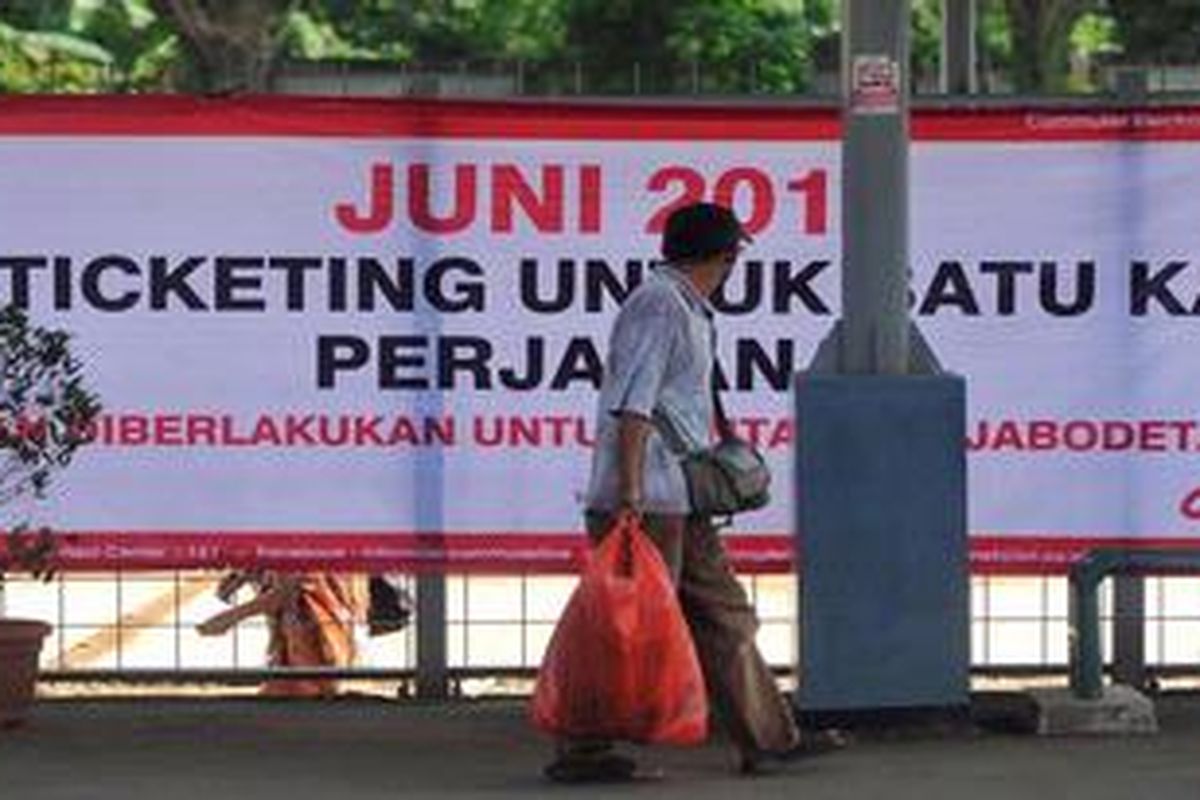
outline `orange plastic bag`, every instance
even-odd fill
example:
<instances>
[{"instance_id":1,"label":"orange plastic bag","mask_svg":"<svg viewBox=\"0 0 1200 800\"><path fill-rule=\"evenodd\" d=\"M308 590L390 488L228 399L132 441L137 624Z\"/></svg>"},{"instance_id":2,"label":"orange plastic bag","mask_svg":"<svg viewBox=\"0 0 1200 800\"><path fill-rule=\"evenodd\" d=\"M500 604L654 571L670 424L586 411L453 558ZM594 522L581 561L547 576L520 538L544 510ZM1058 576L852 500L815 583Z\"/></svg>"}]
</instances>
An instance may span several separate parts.
<instances>
[{"instance_id":1,"label":"orange plastic bag","mask_svg":"<svg viewBox=\"0 0 1200 800\"><path fill-rule=\"evenodd\" d=\"M636 742L685 745L703 742L707 733L708 703L701 668L674 588L661 556L633 518L620 520L596 549L553 634L539 672L530 710L534 725L559 737L625 740Z\"/></svg>"}]
</instances>

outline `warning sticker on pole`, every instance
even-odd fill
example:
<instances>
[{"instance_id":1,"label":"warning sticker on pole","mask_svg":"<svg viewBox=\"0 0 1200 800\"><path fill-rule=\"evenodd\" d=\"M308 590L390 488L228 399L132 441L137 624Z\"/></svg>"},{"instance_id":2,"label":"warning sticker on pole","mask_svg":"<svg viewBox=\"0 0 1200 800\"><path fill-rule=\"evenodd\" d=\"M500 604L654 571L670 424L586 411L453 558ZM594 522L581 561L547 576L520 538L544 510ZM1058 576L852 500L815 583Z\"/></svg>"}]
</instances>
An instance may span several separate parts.
<instances>
[{"instance_id":1,"label":"warning sticker on pole","mask_svg":"<svg viewBox=\"0 0 1200 800\"><path fill-rule=\"evenodd\" d=\"M889 114L898 113L900 106L900 68L896 61L885 55L856 55L852 61L850 96L850 112L858 114Z\"/></svg>"}]
</instances>

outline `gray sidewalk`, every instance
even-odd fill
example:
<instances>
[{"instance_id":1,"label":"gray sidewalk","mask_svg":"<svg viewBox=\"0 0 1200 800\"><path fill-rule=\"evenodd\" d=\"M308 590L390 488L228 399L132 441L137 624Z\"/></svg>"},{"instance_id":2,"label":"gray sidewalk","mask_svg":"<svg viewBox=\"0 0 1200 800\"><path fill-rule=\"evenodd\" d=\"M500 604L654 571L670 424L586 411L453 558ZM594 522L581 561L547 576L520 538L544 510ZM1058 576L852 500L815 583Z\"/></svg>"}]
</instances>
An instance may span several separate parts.
<instances>
[{"instance_id":1,"label":"gray sidewalk","mask_svg":"<svg viewBox=\"0 0 1200 800\"><path fill-rule=\"evenodd\" d=\"M700 800L734 797L823 799L918 798L925 800L991 800L998 798L1089 800L1197 800L1200 796L1200 696L1167 696L1159 699L1160 735L1140 738L1038 738L1034 736L980 732L955 734L863 732L854 748L795 766L785 774L745 780L731 774L729 758L719 744L688 751L657 749L641 753L646 761L666 768L665 780L624 786L562 787L543 782L538 774L549 744L529 727L519 701L489 701L427 705L355 697L331 702L243 700L61 700L41 702L29 726L0 732L0 797L16 800L285 800L426 797L445 795L499 798L536 796L680 798Z\"/></svg>"}]
</instances>

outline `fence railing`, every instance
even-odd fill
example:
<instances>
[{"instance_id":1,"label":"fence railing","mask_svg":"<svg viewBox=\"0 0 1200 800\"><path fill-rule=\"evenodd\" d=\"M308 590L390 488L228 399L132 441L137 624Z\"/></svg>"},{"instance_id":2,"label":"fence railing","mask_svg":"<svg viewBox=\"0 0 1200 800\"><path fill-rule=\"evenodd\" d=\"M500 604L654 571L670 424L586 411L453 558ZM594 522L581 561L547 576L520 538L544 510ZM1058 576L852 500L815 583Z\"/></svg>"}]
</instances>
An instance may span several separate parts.
<instances>
[{"instance_id":1,"label":"fence railing","mask_svg":"<svg viewBox=\"0 0 1200 800\"><path fill-rule=\"evenodd\" d=\"M1069 577L1069 608L1070 684L1075 695L1084 699L1095 699L1101 696L1103 683L1100 603L1098 588L1101 581L1111 575L1137 575L1170 572L1200 572L1200 551L1123 547L1096 549L1072 567Z\"/></svg>"},{"instance_id":2,"label":"fence railing","mask_svg":"<svg viewBox=\"0 0 1200 800\"><path fill-rule=\"evenodd\" d=\"M42 655L46 679L57 682L252 684L270 676L310 677L314 672L272 669L266 663L267 626L260 617L243 623L223 638L204 638L195 633L195 624L224 606L213 594L217 576L207 572L68 574L47 584L10 576L0 595L0 614L37 617L53 623L55 630ZM499 693L524 690L539 662L554 625L576 581L573 577L528 575L494 576L445 576L445 616L418 622L443 635L444 661L430 665L449 693ZM1069 660L1069 591L1066 577L977 576L971 582L971 668L979 678L1048 677L1066 680ZM1144 661L1151 679L1200 678L1200 577L1145 577ZM797 582L791 575L751 575L742 579L763 621L758 640L769 662L782 673L790 673L798 661ZM417 626L374 639L360 622L357 632L362 648L356 667L317 673L365 681L408 694L417 693L419 654ZM1106 581L1097 595L1098 620L1111 624L1115 618L1113 583ZM1099 641L1103 660L1112 662L1114 651L1111 625L1104 625Z\"/></svg>"},{"instance_id":3,"label":"fence railing","mask_svg":"<svg viewBox=\"0 0 1200 800\"><path fill-rule=\"evenodd\" d=\"M441 61L285 60L272 78L270 90L276 93L358 96L529 97L637 97L751 99L755 98L836 100L841 87L836 67L817 65L792 72L753 56L717 63L702 58L667 60L655 54L608 63L566 58L526 59L491 59L467 58ZM1071 84L1070 94L1050 97L1017 90L1011 75L1002 69L983 65L979 70L976 94L970 96L1024 104L1040 100L1086 99L1098 101L1151 97L1196 96L1200 91L1200 64L1149 63L1112 65L1096 64ZM27 66L28 75L20 90L47 93L170 91L169 87L149 82L136 83L110 65L67 62L52 56ZM914 64L911 87L915 98L954 97L943 90L937 65ZM12 91L0 78L0 92Z\"/></svg>"}]
</instances>

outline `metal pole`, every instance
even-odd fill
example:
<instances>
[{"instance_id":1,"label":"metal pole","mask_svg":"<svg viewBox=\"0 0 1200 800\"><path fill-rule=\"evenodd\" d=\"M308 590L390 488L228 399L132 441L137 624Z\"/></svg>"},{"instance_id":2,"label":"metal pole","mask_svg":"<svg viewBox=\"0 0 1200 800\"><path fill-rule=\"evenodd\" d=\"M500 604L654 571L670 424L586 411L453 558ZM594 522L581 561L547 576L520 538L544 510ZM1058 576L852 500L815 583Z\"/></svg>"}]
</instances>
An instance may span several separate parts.
<instances>
[{"instance_id":1,"label":"metal pole","mask_svg":"<svg viewBox=\"0 0 1200 800\"><path fill-rule=\"evenodd\" d=\"M1114 576L1114 605L1113 676L1114 682L1141 689L1146 684L1145 651L1145 591L1144 578L1138 575L1118 575Z\"/></svg>"},{"instance_id":2,"label":"metal pole","mask_svg":"<svg viewBox=\"0 0 1200 800\"><path fill-rule=\"evenodd\" d=\"M842 194L843 268L842 295L844 331L839 361L841 373L906 374L909 368L909 324L907 300L908 244L909 38L910 0L843 0L843 105Z\"/></svg>"},{"instance_id":3,"label":"metal pole","mask_svg":"<svg viewBox=\"0 0 1200 800\"><path fill-rule=\"evenodd\" d=\"M447 634L446 581L445 570L449 565L444 563L440 569L419 572L416 579L416 631L417 661L416 694L421 699L442 699L449 695ZM442 535L447 528L446 513L447 490L450 485L446 478L445 451L440 447L418 449L410 496L399 501L412 502L417 530L431 533L419 539L423 548L444 552L445 545ZM446 397L440 391L417 392L411 408L416 415L439 419L445 412ZM444 322L444 315L426 299L417 306L416 322L418 330L429 335L440 335Z\"/></svg>"},{"instance_id":4,"label":"metal pole","mask_svg":"<svg viewBox=\"0 0 1200 800\"><path fill-rule=\"evenodd\" d=\"M447 643L446 638L446 595L444 574L420 574L416 580L416 605L417 663L416 692L418 697L424 699L442 699L448 697Z\"/></svg>"},{"instance_id":5,"label":"metal pole","mask_svg":"<svg viewBox=\"0 0 1200 800\"><path fill-rule=\"evenodd\" d=\"M1099 699L1103 693L1102 660L1099 623L1099 607L1097 594L1099 575L1094 574L1084 566L1077 565L1070 573L1068 602L1070 659L1070 687L1076 698L1083 699Z\"/></svg>"},{"instance_id":6,"label":"metal pole","mask_svg":"<svg viewBox=\"0 0 1200 800\"><path fill-rule=\"evenodd\" d=\"M976 34L977 25L976 0L942 0L943 23L941 47L940 76L940 88L943 93L954 95L975 94L977 90L977 57Z\"/></svg>"}]
</instances>

